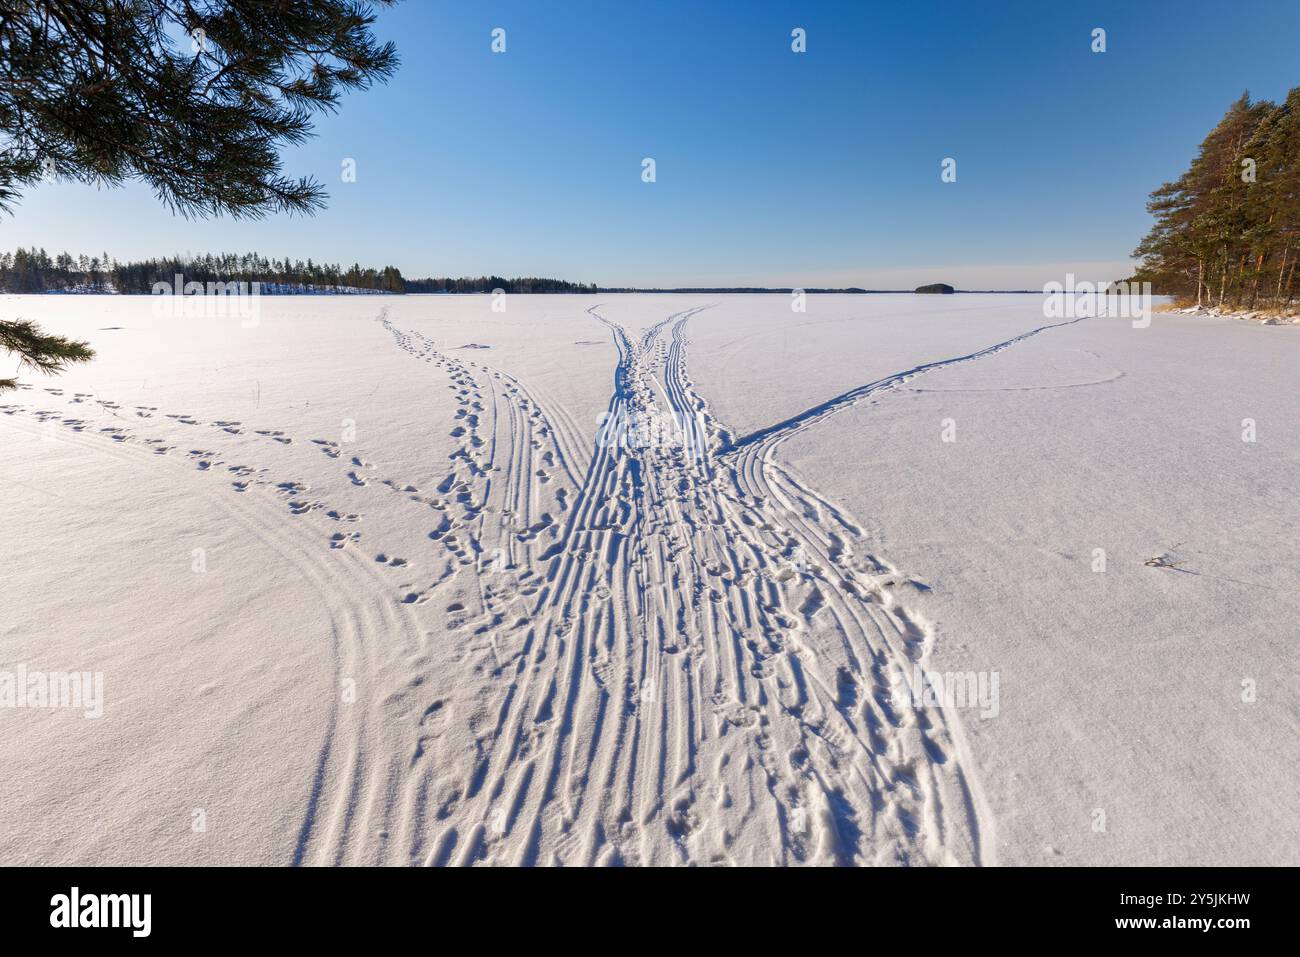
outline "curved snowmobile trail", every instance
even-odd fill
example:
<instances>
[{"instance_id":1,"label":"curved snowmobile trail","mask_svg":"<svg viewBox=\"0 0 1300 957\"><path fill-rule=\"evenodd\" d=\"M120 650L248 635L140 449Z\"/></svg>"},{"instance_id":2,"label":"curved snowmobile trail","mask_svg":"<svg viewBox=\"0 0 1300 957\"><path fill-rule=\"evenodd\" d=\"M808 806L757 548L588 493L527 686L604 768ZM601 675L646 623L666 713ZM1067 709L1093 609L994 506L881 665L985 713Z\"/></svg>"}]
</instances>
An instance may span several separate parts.
<instances>
[{"instance_id":1,"label":"curved snowmobile trail","mask_svg":"<svg viewBox=\"0 0 1300 957\"><path fill-rule=\"evenodd\" d=\"M291 864L366 864L384 861L368 837L385 830L393 809L386 796L402 773L399 743L409 704L398 695L384 693L393 683L393 659L420 660L414 624L391 600L384 600L384 583L370 563L353 554L332 562L343 536L326 537L325 529L359 519L307 499L308 485L269 475L274 467L232 463L217 451L192 448L183 459L162 438L142 438L136 429L116 424L100 426L92 411L79 409L77 418L47 410L32 411L33 424L18 426L115 461L127 473L164 468L184 468L195 497L212 504L236 526L274 552L285 571L312 591L327 619L334 688L341 692L330 696L324 733L291 858ZM182 421L187 432L201 427L187 415L165 415L154 408L136 407L134 420L168 418ZM119 404L82 393L73 396L72 405L98 405L120 423ZM219 496L211 485L213 476L234 477L227 486L234 495ZM223 421L208 423L219 435L241 431L238 423ZM325 527L315 530L293 516L319 515ZM265 433L276 444L292 445L292 440L279 430ZM0 413L16 417L20 406L0 405Z\"/></svg>"},{"instance_id":2,"label":"curved snowmobile trail","mask_svg":"<svg viewBox=\"0 0 1300 957\"><path fill-rule=\"evenodd\" d=\"M449 370L453 383L478 396L487 381L546 424L536 433L520 426L513 411L499 412L491 460L511 463L505 478L482 493L483 512L513 521L479 523L474 548L505 559L481 571L482 616L466 626L484 640L466 662L465 682L477 699L473 768L447 792L426 858L429 863L706 863L987 864L990 826L977 785L963 768L964 746L953 715L897 695L899 676L926 662L932 635L904 605L917 586L867 549L853 519L773 461L770 450L802 420L734 446L693 387L687 369L687 324L706 306L671 315L637 337L593 307L588 313L608 328L618 354L611 397L586 468L557 515L533 513L538 459L551 455L577 466L576 429L547 418L512 377L439 353L428 340L389 329L407 351ZM435 789L432 762L419 793Z\"/></svg>"}]
</instances>

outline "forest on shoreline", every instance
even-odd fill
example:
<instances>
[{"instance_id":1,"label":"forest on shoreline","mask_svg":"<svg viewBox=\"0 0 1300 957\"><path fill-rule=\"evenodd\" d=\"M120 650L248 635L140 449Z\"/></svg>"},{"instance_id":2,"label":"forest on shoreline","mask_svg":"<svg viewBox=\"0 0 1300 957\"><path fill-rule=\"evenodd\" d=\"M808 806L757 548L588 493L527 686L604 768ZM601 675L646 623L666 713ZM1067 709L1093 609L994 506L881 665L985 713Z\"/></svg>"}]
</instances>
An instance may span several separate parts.
<instances>
[{"instance_id":1,"label":"forest on shoreline","mask_svg":"<svg viewBox=\"0 0 1300 957\"><path fill-rule=\"evenodd\" d=\"M455 294L490 293L499 289L511 294L680 293L705 294L789 294L795 291L792 287L609 287L542 277L505 278L501 276L405 278L396 267L370 268L355 264L345 269L337 265L298 260L267 258L256 253L166 257L135 262L120 262L105 252L98 256L74 255L64 252L51 257L44 248L18 249L13 252L0 251L0 293L15 294L69 293L147 295L160 282L176 293L176 276L186 283L261 283L260 293L276 295L347 293L412 294ZM834 288L807 287L802 292L851 294L911 292L907 290L869 290L856 287Z\"/></svg>"},{"instance_id":2,"label":"forest on shoreline","mask_svg":"<svg viewBox=\"0 0 1300 957\"><path fill-rule=\"evenodd\" d=\"M173 288L178 274L184 283L261 283L263 293L284 294L359 292L397 294L416 293L479 293L502 289L509 293L585 293L598 291L595 284L583 284L548 278L526 277L509 279L498 276L405 279L396 267L373 268L354 264L350 267L299 260L269 258L256 253L166 257L133 262L120 262L106 253L94 256L61 253L51 256L43 249L18 249L13 252L0 252L0 291L11 294L81 293L150 294L158 282Z\"/></svg>"},{"instance_id":3,"label":"forest on shoreline","mask_svg":"<svg viewBox=\"0 0 1300 957\"><path fill-rule=\"evenodd\" d=\"M1143 260L1133 280L1151 282L1155 292L1208 307L1289 309L1297 297L1296 266L1300 256L1300 88L1292 89L1281 105L1265 100L1253 102L1245 92L1203 141L1187 172L1154 190L1147 206L1156 222L1133 254Z\"/></svg>"}]
</instances>

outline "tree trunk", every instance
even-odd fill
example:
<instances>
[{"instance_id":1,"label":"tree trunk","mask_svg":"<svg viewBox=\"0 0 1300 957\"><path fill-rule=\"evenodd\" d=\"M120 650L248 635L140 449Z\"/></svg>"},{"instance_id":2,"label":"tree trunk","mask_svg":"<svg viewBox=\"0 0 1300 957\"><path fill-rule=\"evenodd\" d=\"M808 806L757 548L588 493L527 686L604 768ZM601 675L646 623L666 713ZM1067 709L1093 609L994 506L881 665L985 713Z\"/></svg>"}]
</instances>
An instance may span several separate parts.
<instances>
[{"instance_id":1,"label":"tree trunk","mask_svg":"<svg viewBox=\"0 0 1300 957\"><path fill-rule=\"evenodd\" d=\"M1223 269L1219 276L1219 308L1223 309L1223 296L1227 295L1227 245L1223 249Z\"/></svg>"},{"instance_id":2,"label":"tree trunk","mask_svg":"<svg viewBox=\"0 0 1300 957\"><path fill-rule=\"evenodd\" d=\"M1267 260L1268 254L1267 249L1261 249L1257 255L1254 264L1251 289L1248 308L1254 310L1258 297L1264 265Z\"/></svg>"}]
</instances>

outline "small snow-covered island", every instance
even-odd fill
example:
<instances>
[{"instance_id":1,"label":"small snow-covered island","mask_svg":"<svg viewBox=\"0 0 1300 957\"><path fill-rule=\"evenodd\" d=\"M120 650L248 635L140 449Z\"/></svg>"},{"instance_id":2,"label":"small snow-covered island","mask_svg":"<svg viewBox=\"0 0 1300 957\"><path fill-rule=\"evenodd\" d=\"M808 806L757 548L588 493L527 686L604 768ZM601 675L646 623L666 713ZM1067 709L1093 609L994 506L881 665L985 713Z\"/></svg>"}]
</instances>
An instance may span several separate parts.
<instances>
[{"instance_id":1,"label":"small snow-covered island","mask_svg":"<svg viewBox=\"0 0 1300 957\"><path fill-rule=\"evenodd\" d=\"M943 283L933 283L917 287L914 291L915 294L954 294L956 290L953 286Z\"/></svg>"}]
</instances>

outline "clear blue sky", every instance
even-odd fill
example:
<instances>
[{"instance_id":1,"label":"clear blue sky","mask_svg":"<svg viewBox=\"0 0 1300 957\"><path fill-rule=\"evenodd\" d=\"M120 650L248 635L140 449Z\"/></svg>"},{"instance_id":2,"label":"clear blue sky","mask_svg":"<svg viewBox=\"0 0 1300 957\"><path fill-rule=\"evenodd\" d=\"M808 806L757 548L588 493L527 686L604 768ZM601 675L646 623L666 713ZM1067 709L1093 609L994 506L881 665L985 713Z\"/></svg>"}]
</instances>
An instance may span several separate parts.
<instances>
[{"instance_id":1,"label":"clear blue sky","mask_svg":"<svg viewBox=\"0 0 1300 957\"><path fill-rule=\"evenodd\" d=\"M897 287L948 277L965 288L1039 286L1068 267L1114 279L1149 223L1143 204L1150 189L1181 172L1200 140L1242 89L1275 100L1300 83L1300 2L990 2L583 2L455 3L408 0L380 16L379 34L397 41L403 64L390 84L348 96L339 115L320 118L315 140L286 154L285 173L319 178L331 192L329 209L310 219L280 217L259 223L175 219L141 184L110 192L67 183L35 187L1 228L0 246L33 245L127 258L182 252L255 250L271 256L398 266L405 275L542 275L620 285L768 284ZM489 51L492 28L507 30L507 53ZM1091 30L1107 29L1107 53L1091 53ZM807 30L807 53L790 52L793 27ZM941 183L940 162L957 159L957 183ZM339 181L344 157L357 160L357 182ZM641 182L641 160L657 162L657 183Z\"/></svg>"}]
</instances>

